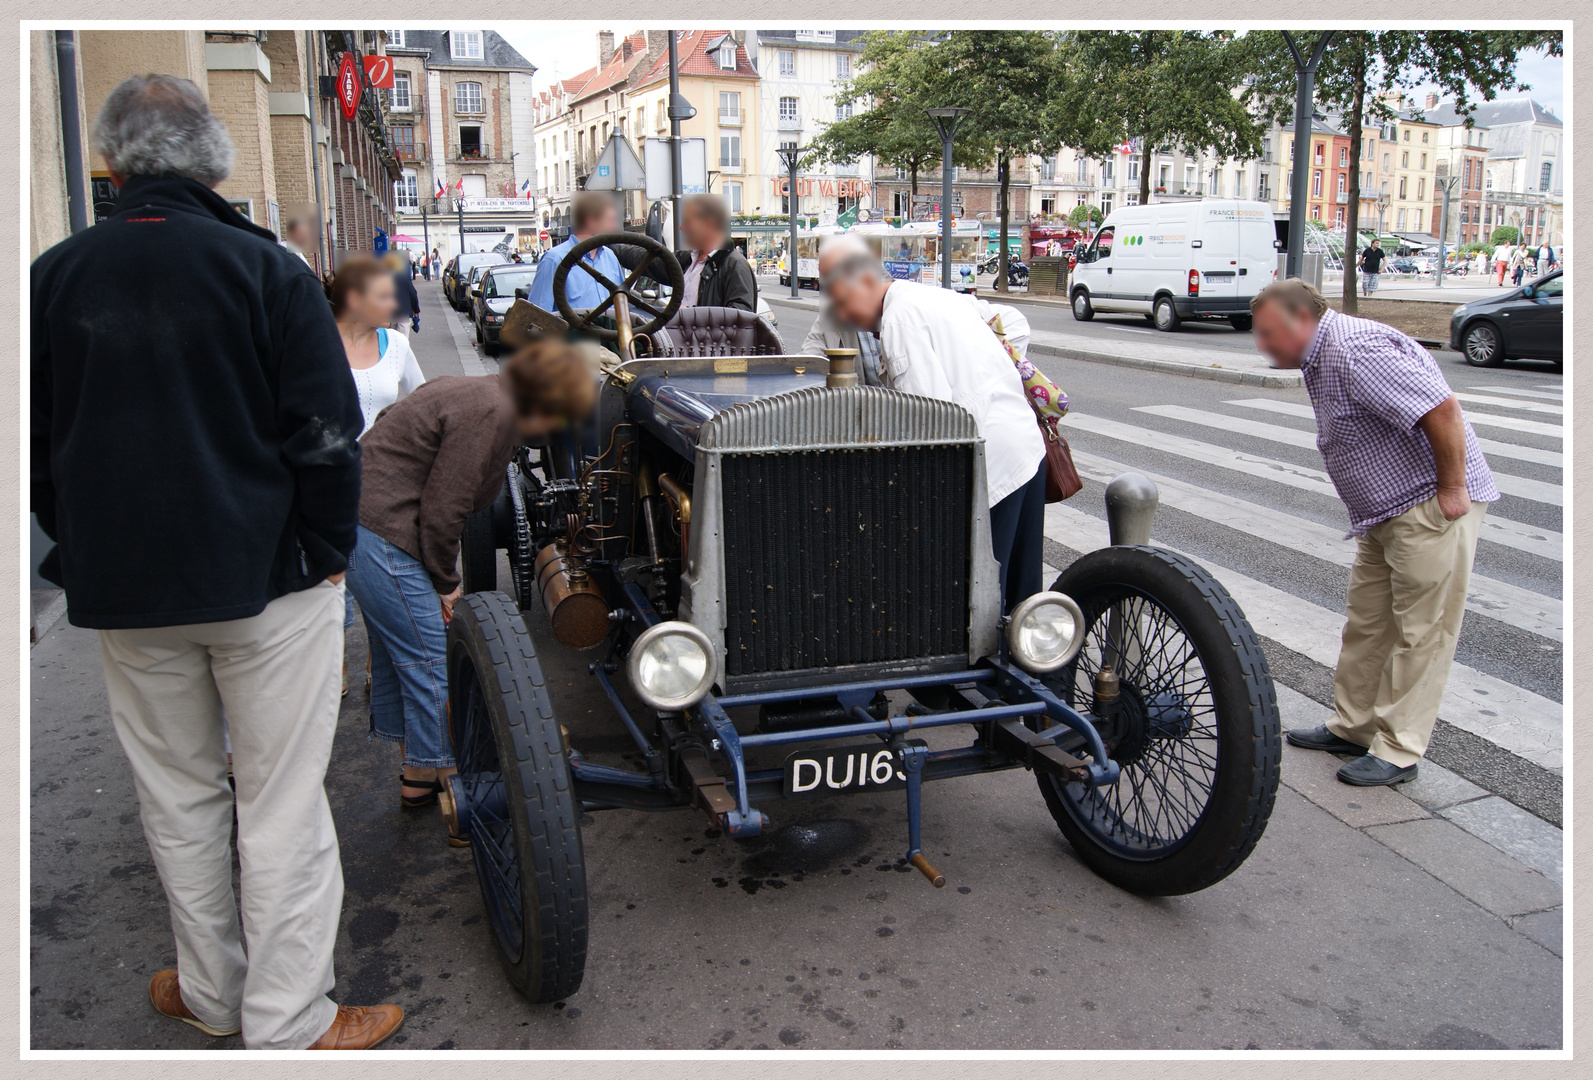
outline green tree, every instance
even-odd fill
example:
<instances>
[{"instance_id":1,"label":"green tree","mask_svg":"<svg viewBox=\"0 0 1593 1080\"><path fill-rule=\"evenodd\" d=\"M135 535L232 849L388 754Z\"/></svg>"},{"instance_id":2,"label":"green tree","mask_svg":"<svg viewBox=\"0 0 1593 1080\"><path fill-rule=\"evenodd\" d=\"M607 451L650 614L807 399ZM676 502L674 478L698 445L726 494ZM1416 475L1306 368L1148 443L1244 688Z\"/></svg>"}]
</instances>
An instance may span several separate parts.
<instances>
[{"instance_id":1,"label":"green tree","mask_svg":"<svg viewBox=\"0 0 1593 1080\"><path fill-rule=\"evenodd\" d=\"M1494 229L1490 236L1491 245L1507 244L1512 245L1518 243L1520 238L1519 230L1513 226L1502 226Z\"/></svg>"},{"instance_id":2,"label":"green tree","mask_svg":"<svg viewBox=\"0 0 1593 1080\"><path fill-rule=\"evenodd\" d=\"M933 75L926 66L931 37L926 31L867 31L853 78L836 90L837 105L853 107L851 116L829 124L812 142L806 160L813 162L849 162L870 154L883 166L907 171L910 188L909 216L916 201L920 174L940 162L942 143L934 124L924 109L943 103L923 98ZM971 165L977 158L959 145L956 149L956 165Z\"/></svg>"},{"instance_id":3,"label":"green tree","mask_svg":"<svg viewBox=\"0 0 1593 1080\"><path fill-rule=\"evenodd\" d=\"M1521 53L1539 49L1560 56L1563 46L1560 31L1350 30L1336 31L1318 70L1315 89L1318 106L1344 116L1351 160L1357 163L1348 180L1342 309L1353 314L1357 309L1357 258L1363 129L1393 118L1402 92L1418 86L1435 85L1442 96L1454 99L1456 112L1469 119L1478 100L1491 100L1501 92L1531 89L1515 76ZM1258 113L1292 129L1296 78L1288 43L1282 31L1255 31L1242 38L1248 72L1244 102ZM1309 31L1295 37L1301 52L1308 51L1316 36ZM1422 110L1411 110L1419 119Z\"/></svg>"},{"instance_id":4,"label":"green tree","mask_svg":"<svg viewBox=\"0 0 1593 1080\"><path fill-rule=\"evenodd\" d=\"M1092 157L1105 158L1131 139L1137 139L1140 158L1140 205L1150 202L1152 155L1157 147L1175 146L1189 153L1212 152L1223 160L1259 156L1264 127L1232 90L1241 84L1251 52L1238 44L1230 33L1177 30L1110 31L1092 30L1066 34L1059 52L1062 91L1051 105L1063 137L1060 142Z\"/></svg>"},{"instance_id":5,"label":"green tree","mask_svg":"<svg viewBox=\"0 0 1593 1080\"><path fill-rule=\"evenodd\" d=\"M1101 223L1104 219L1104 215L1099 208L1089 204L1078 204L1067 216L1067 223L1074 228L1081 229Z\"/></svg>"}]
</instances>

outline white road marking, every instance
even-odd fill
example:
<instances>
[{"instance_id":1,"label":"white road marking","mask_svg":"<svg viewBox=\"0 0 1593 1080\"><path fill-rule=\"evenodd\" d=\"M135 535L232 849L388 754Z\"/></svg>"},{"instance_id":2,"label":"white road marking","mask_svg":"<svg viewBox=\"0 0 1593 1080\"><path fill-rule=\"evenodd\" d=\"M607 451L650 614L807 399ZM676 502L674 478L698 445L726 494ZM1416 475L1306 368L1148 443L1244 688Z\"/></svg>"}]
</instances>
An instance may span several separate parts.
<instances>
[{"instance_id":1,"label":"white road marking","mask_svg":"<svg viewBox=\"0 0 1593 1080\"><path fill-rule=\"evenodd\" d=\"M1542 399L1557 402L1563 402L1563 392L1554 392L1538 391L1500 386L1472 386L1467 389L1486 392L1507 394L1521 397Z\"/></svg>"},{"instance_id":2,"label":"white road marking","mask_svg":"<svg viewBox=\"0 0 1593 1080\"><path fill-rule=\"evenodd\" d=\"M1187 409L1179 405L1152 405L1134 409L1138 413L1148 413L1216 428L1292 446L1307 446L1316 450L1316 435L1293 427L1281 427L1275 424L1264 424L1218 413L1201 413L1196 409ZM1494 481L1503 493L1558 507L1566 506L1566 495L1560 484L1551 484L1543 479L1530 479L1525 476L1511 476L1507 473L1494 472ZM1133 428L1134 432L1148 432L1167 440L1177 440L1178 435L1168 435L1145 428ZM1169 442L1167 447L1145 441L1145 446L1180 454ZM1245 459L1266 461L1265 457L1255 457L1248 454L1238 454ZM1208 465L1221 465L1217 460L1207 460ZM1193 443L1193 446L1210 446L1206 443ZM1328 473L1316 473L1326 480ZM1223 448L1211 445L1212 452Z\"/></svg>"},{"instance_id":3,"label":"white road marking","mask_svg":"<svg viewBox=\"0 0 1593 1080\"><path fill-rule=\"evenodd\" d=\"M1158 485L1161 503L1293 551L1346 568L1354 563L1356 544L1343 538L1340 530L1234 497L1075 449L1072 456L1081 475L1106 483L1125 471L1140 471ZM1466 607L1477 613L1560 643L1563 639L1563 601L1508 583L1473 573Z\"/></svg>"},{"instance_id":4,"label":"white road marking","mask_svg":"<svg viewBox=\"0 0 1593 1080\"><path fill-rule=\"evenodd\" d=\"M1563 426L1469 411L1464 413L1474 426L1489 426L1559 438L1563 438ZM1310 406L1266 399L1227 400L1227 404L1305 418L1315 419L1314 413Z\"/></svg>"},{"instance_id":5,"label":"white road marking","mask_svg":"<svg viewBox=\"0 0 1593 1080\"><path fill-rule=\"evenodd\" d=\"M1172 405L1137 407L1135 411L1166 417L1300 447L1316 449L1316 432L1255 421L1250 419ZM1479 447L1488 455L1563 468L1563 453L1552 451L1478 438Z\"/></svg>"},{"instance_id":6,"label":"white road marking","mask_svg":"<svg viewBox=\"0 0 1593 1080\"><path fill-rule=\"evenodd\" d=\"M1563 768L1563 705L1468 667L1455 663L1451 668L1440 712L1445 721L1556 772ZM1233 596L1258 634L1331 669L1336 667L1344 616L1205 559L1197 559ZM1108 545L1106 522L1061 503L1046 506L1046 536L1081 553Z\"/></svg>"},{"instance_id":7,"label":"white road marking","mask_svg":"<svg viewBox=\"0 0 1593 1080\"><path fill-rule=\"evenodd\" d=\"M1531 402L1480 394L1456 393L1456 398L1463 402L1519 409L1526 411L1557 415L1564 415L1564 404L1551 404L1539 402Z\"/></svg>"}]
</instances>

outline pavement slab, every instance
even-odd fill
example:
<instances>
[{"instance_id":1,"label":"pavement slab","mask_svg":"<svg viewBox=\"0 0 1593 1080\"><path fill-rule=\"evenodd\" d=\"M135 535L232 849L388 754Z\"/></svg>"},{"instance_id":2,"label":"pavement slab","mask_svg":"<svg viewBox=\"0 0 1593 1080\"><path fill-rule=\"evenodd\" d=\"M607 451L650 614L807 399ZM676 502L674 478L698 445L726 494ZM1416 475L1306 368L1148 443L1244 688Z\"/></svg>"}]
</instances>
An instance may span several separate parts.
<instances>
[{"instance_id":1,"label":"pavement slab","mask_svg":"<svg viewBox=\"0 0 1593 1080\"><path fill-rule=\"evenodd\" d=\"M1399 785L1400 794L1416 802L1429 811L1435 811L1467 801L1484 797L1489 794L1486 790L1429 759L1421 761L1417 778Z\"/></svg>"},{"instance_id":2,"label":"pavement slab","mask_svg":"<svg viewBox=\"0 0 1593 1080\"><path fill-rule=\"evenodd\" d=\"M1537 942L1556 956L1563 956L1563 945L1565 914L1563 907L1550 910L1517 917L1509 921L1514 929Z\"/></svg>"},{"instance_id":3,"label":"pavement slab","mask_svg":"<svg viewBox=\"0 0 1593 1080\"><path fill-rule=\"evenodd\" d=\"M1563 893L1560 885L1519 862L1450 821L1434 818L1368 828L1367 834L1402 855L1483 908L1503 918L1545 910L1560 905Z\"/></svg>"},{"instance_id":4,"label":"pavement slab","mask_svg":"<svg viewBox=\"0 0 1593 1080\"><path fill-rule=\"evenodd\" d=\"M1503 799L1491 795L1487 798L1462 803L1440 811L1441 815L1557 884L1563 883L1564 838L1561 830Z\"/></svg>"}]
</instances>

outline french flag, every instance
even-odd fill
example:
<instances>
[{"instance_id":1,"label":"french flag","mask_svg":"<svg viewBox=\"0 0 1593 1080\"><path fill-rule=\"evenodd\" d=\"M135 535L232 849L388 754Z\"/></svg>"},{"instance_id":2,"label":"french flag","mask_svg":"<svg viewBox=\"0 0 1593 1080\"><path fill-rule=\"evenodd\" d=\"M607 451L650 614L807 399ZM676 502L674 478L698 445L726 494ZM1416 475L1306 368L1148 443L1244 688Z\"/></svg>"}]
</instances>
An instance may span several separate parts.
<instances>
[{"instance_id":1,"label":"french flag","mask_svg":"<svg viewBox=\"0 0 1593 1080\"><path fill-rule=\"evenodd\" d=\"M525 199L529 200L533 198L533 187L531 179L528 178L521 183L520 190Z\"/></svg>"},{"instance_id":2,"label":"french flag","mask_svg":"<svg viewBox=\"0 0 1593 1080\"><path fill-rule=\"evenodd\" d=\"M436 181L436 189L434 194L434 198L441 199L445 197L447 193L447 187L443 178L438 177Z\"/></svg>"}]
</instances>

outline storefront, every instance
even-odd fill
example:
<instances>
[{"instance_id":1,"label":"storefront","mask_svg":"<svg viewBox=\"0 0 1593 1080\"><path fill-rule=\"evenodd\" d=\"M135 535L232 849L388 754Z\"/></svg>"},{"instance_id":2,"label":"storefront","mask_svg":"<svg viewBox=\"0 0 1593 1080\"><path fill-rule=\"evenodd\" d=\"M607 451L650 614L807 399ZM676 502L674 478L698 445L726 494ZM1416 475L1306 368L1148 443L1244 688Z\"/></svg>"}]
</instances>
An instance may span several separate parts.
<instances>
[{"instance_id":1,"label":"storefront","mask_svg":"<svg viewBox=\"0 0 1593 1080\"><path fill-rule=\"evenodd\" d=\"M464 198L457 200L437 200L437 213L428 207L423 231L422 218L418 212L405 212L400 217L400 231L415 236L424 236L446 261L462 251L469 252L490 251L498 248L530 252L537 249L541 223L533 200L502 198Z\"/></svg>"}]
</instances>

